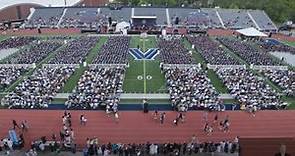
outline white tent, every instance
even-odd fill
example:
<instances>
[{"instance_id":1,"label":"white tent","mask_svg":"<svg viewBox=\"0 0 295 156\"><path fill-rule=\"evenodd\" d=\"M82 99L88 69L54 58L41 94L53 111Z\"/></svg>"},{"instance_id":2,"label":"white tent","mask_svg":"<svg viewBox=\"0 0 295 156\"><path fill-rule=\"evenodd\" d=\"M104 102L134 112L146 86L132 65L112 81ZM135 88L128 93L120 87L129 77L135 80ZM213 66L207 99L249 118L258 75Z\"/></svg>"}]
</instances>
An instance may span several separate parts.
<instances>
[{"instance_id":1,"label":"white tent","mask_svg":"<svg viewBox=\"0 0 295 156\"><path fill-rule=\"evenodd\" d=\"M252 27L251 27L249 28L248 28L237 30L237 32L245 36L254 37L264 37L268 36L264 33L263 33Z\"/></svg>"},{"instance_id":2,"label":"white tent","mask_svg":"<svg viewBox=\"0 0 295 156\"><path fill-rule=\"evenodd\" d=\"M130 23L123 21L124 22L117 23L115 32L122 32L126 29L129 29L130 27Z\"/></svg>"}]
</instances>

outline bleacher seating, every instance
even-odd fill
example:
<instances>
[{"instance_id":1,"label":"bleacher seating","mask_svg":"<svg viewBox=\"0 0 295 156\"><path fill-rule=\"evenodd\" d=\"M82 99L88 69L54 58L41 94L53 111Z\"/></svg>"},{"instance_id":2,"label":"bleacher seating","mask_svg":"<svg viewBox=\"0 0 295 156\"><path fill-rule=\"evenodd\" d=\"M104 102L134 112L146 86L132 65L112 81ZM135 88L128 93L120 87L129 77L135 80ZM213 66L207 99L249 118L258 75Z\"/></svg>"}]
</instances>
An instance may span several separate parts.
<instances>
[{"instance_id":1,"label":"bleacher seating","mask_svg":"<svg viewBox=\"0 0 295 156\"><path fill-rule=\"evenodd\" d=\"M111 17L113 21L121 22L123 21L128 22L130 20L131 16L131 9L133 8L127 8L129 7L119 9L117 10L111 10L110 8L102 7L104 8L100 8L100 14L105 15L107 17Z\"/></svg>"},{"instance_id":2,"label":"bleacher seating","mask_svg":"<svg viewBox=\"0 0 295 156\"><path fill-rule=\"evenodd\" d=\"M235 9L218 9L219 14L222 19L224 24L226 28L237 29L252 27L255 27L255 25L254 23L248 15L246 11L245 10Z\"/></svg>"},{"instance_id":3,"label":"bleacher seating","mask_svg":"<svg viewBox=\"0 0 295 156\"><path fill-rule=\"evenodd\" d=\"M60 25L63 27L70 27L89 28L93 27L94 28L98 26L105 21L105 17L99 14L98 12L98 8L67 8L66 12L62 19L62 21Z\"/></svg>"},{"instance_id":4,"label":"bleacher seating","mask_svg":"<svg viewBox=\"0 0 295 156\"><path fill-rule=\"evenodd\" d=\"M34 13L30 19L26 24L27 27L51 27L56 26L60 19L63 13L64 8L57 8L51 7L49 8L44 7L40 8L36 8Z\"/></svg>"},{"instance_id":5,"label":"bleacher seating","mask_svg":"<svg viewBox=\"0 0 295 156\"><path fill-rule=\"evenodd\" d=\"M254 19L259 27L261 31L267 30L274 31L278 29L276 27L271 20L264 11L260 10L248 10L251 15Z\"/></svg>"},{"instance_id":6,"label":"bleacher seating","mask_svg":"<svg viewBox=\"0 0 295 156\"><path fill-rule=\"evenodd\" d=\"M166 8L146 8L142 7L144 8L134 8L134 16L155 16L157 17L156 24L159 25L167 25L167 19L166 12Z\"/></svg>"},{"instance_id":7,"label":"bleacher seating","mask_svg":"<svg viewBox=\"0 0 295 156\"><path fill-rule=\"evenodd\" d=\"M108 18L111 17L112 21L123 22L121 21L129 22L132 15L137 16L157 16L156 25L166 25L170 24L184 26L194 26L208 28L223 28L224 23L224 28L235 29L254 27L262 31L276 31L277 28L265 12L261 10L230 9L200 8L202 9L182 8L146 7L119 7L115 9L108 7L92 8L82 7L68 7L70 8L36 8L36 10L31 17L29 21L26 22L26 27L49 27L56 26L60 20L65 9L65 13L61 21L61 26L80 27L89 27L90 23L95 26L99 23L108 24ZM168 9L168 17L167 14L166 9Z\"/></svg>"}]
</instances>

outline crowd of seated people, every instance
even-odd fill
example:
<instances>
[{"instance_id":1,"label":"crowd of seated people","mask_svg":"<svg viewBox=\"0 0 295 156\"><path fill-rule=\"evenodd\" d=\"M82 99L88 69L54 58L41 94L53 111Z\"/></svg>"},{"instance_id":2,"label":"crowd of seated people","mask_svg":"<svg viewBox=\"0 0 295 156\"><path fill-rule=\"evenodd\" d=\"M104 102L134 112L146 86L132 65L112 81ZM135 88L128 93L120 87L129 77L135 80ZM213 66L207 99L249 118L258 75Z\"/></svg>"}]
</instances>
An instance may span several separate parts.
<instances>
[{"instance_id":1,"label":"crowd of seated people","mask_svg":"<svg viewBox=\"0 0 295 156\"><path fill-rule=\"evenodd\" d=\"M259 71L264 75L270 80L282 88L284 93L289 96L295 96L295 72L290 70L285 70L287 71L281 70L272 70L271 69L267 70Z\"/></svg>"},{"instance_id":2,"label":"crowd of seated people","mask_svg":"<svg viewBox=\"0 0 295 156\"><path fill-rule=\"evenodd\" d=\"M27 64L38 63L45 58L52 52L56 50L63 45L59 42L42 41L38 41L38 42L31 44L30 44L28 48L25 48L16 53L14 56L4 61L5 63L10 64Z\"/></svg>"},{"instance_id":3,"label":"crowd of seated people","mask_svg":"<svg viewBox=\"0 0 295 156\"><path fill-rule=\"evenodd\" d=\"M208 36L187 36L187 38L190 42L192 44L196 46L195 48L199 48L200 50L198 51L206 61L208 63L212 65L237 65L240 63L230 55L224 51L222 47L220 47L220 44L211 40Z\"/></svg>"},{"instance_id":4,"label":"crowd of seated people","mask_svg":"<svg viewBox=\"0 0 295 156\"><path fill-rule=\"evenodd\" d=\"M182 40L177 38L161 39L159 37L158 42L158 47L160 50L159 56L162 63L167 64L194 64L195 62L188 50L185 48L181 41Z\"/></svg>"},{"instance_id":5,"label":"crowd of seated people","mask_svg":"<svg viewBox=\"0 0 295 156\"><path fill-rule=\"evenodd\" d=\"M209 25L210 20L208 14L205 13L200 11L201 12L192 12L186 17L185 18L183 22L186 25L191 26L196 25L198 27L208 27Z\"/></svg>"},{"instance_id":6,"label":"crowd of seated people","mask_svg":"<svg viewBox=\"0 0 295 156\"><path fill-rule=\"evenodd\" d=\"M106 17L102 15L98 15L96 12L96 15L93 15L93 13L88 16L86 14L80 17L79 13L76 13L78 14L70 17L63 17L62 22L59 24L63 27L70 28L96 28L98 27L107 21Z\"/></svg>"},{"instance_id":7,"label":"crowd of seated people","mask_svg":"<svg viewBox=\"0 0 295 156\"><path fill-rule=\"evenodd\" d=\"M56 26L59 21L60 17L56 16L54 16L47 18L43 18L39 16L39 17L34 18L28 21L26 24L33 27L47 27Z\"/></svg>"},{"instance_id":8,"label":"crowd of seated people","mask_svg":"<svg viewBox=\"0 0 295 156\"><path fill-rule=\"evenodd\" d=\"M96 139L87 139L87 144L83 151L84 155L123 155L127 156L128 155L146 156L147 155L167 155L172 156L188 155L212 153L235 153L239 152L240 145L237 139L233 141L229 141L211 142L212 141L207 142L203 142L193 141L186 143L187 142L181 143L172 143L174 142L158 144L160 143L150 143L150 142L139 144L132 143L128 144L115 143L101 144L97 143Z\"/></svg>"},{"instance_id":9,"label":"crowd of seated people","mask_svg":"<svg viewBox=\"0 0 295 156\"><path fill-rule=\"evenodd\" d=\"M122 36L110 36L108 40L102 47L100 50L99 55L94 59L93 64L125 64L127 63L127 59L129 48L130 37Z\"/></svg>"},{"instance_id":10,"label":"crowd of seated people","mask_svg":"<svg viewBox=\"0 0 295 156\"><path fill-rule=\"evenodd\" d=\"M106 112L116 112L119 101L120 93L122 93L122 89L125 69L124 67L114 67L110 68L94 67L90 67L82 76L73 92L68 98L67 102L65 104L67 108L74 109L98 109L102 107L106 107Z\"/></svg>"},{"instance_id":11,"label":"crowd of seated people","mask_svg":"<svg viewBox=\"0 0 295 156\"><path fill-rule=\"evenodd\" d=\"M98 41L98 37L81 37L79 38L74 40L67 44L64 48L59 51L58 52L54 57L50 59L49 64L80 64L84 62L88 53L92 50L90 49L93 48Z\"/></svg>"},{"instance_id":12,"label":"crowd of seated people","mask_svg":"<svg viewBox=\"0 0 295 156\"><path fill-rule=\"evenodd\" d=\"M3 49L14 48L18 48L26 45L34 41L35 39L36 41L36 37L11 37L11 38L4 40L0 42L0 50Z\"/></svg>"},{"instance_id":13,"label":"crowd of seated people","mask_svg":"<svg viewBox=\"0 0 295 156\"><path fill-rule=\"evenodd\" d=\"M0 67L0 90L2 90L6 88L14 82L24 73L29 69L25 67L6 67L2 66L4 67Z\"/></svg>"},{"instance_id":14,"label":"crowd of seated people","mask_svg":"<svg viewBox=\"0 0 295 156\"><path fill-rule=\"evenodd\" d=\"M280 65L280 63L275 61L266 53L260 52L246 41L244 41L236 39L232 39L223 37L224 38L218 38L219 41L227 47L233 52L239 56L249 64L258 65L268 65L266 66Z\"/></svg>"},{"instance_id":15,"label":"crowd of seated people","mask_svg":"<svg viewBox=\"0 0 295 156\"><path fill-rule=\"evenodd\" d=\"M256 76L251 72L246 69L240 68L232 69L234 68L219 68L221 69L216 69L216 72L219 77L224 83L225 85L228 89L231 95L232 95L239 101L241 105L246 107L251 106L256 106L257 108L264 109L277 109L285 107L285 106L286 105L281 102L279 97L275 90L270 87L263 79Z\"/></svg>"},{"instance_id":16,"label":"crowd of seated people","mask_svg":"<svg viewBox=\"0 0 295 156\"><path fill-rule=\"evenodd\" d=\"M202 72L200 68L180 69L163 69L167 83L167 87L170 95L170 98L173 108L178 111L186 111L190 108L199 109L213 109L219 104L218 98L218 94L215 90L209 79L206 77L205 73Z\"/></svg>"},{"instance_id":17,"label":"crowd of seated people","mask_svg":"<svg viewBox=\"0 0 295 156\"><path fill-rule=\"evenodd\" d=\"M60 67L52 67L44 66L33 73L30 77L26 78L23 82L18 85L12 93L10 93L3 98L1 103L11 108L47 108L56 94L63 86L68 79L72 74L76 68L70 66L64 67L66 66Z\"/></svg>"},{"instance_id":18,"label":"crowd of seated people","mask_svg":"<svg viewBox=\"0 0 295 156\"><path fill-rule=\"evenodd\" d=\"M289 46L279 42L280 41L274 41L267 39L269 40L263 40L259 42L258 43L263 50L267 52L276 52L274 51L283 52L288 52L292 54L295 54L295 47ZM273 43L274 42L276 43Z\"/></svg>"}]
</instances>

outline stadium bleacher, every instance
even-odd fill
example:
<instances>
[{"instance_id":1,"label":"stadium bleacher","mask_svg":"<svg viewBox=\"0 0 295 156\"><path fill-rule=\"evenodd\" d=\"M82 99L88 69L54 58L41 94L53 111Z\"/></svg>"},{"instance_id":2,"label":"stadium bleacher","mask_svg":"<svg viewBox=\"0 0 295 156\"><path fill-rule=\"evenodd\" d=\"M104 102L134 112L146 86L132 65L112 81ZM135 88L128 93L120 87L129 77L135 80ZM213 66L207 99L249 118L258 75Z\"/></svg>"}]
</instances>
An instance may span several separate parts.
<instances>
[{"instance_id":1,"label":"stadium bleacher","mask_svg":"<svg viewBox=\"0 0 295 156\"><path fill-rule=\"evenodd\" d=\"M88 28L95 28L99 26L105 21L105 17L99 14L98 12L98 8L66 8L65 14L63 15L61 20L60 27L69 27Z\"/></svg>"},{"instance_id":2,"label":"stadium bleacher","mask_svg":"<svg viewBox=\"0 0 295 156\"><path fill-rule=\"evenodd\" d=\"M57 26L58 23L63 13L64 9L65 8L56 8L52 7L48 8L44 7L45 8L36 8L34 13L31 17L26 23L26 27L53 27Z\"/></svg>"},{"instance_id":3,"label":"stadium bleacher","mask_svg":"<svg viewBox=\"0 0 295 156\"><path fill-rule=\"evenodd\" d=\"M277 31L277 27L273 23L264 11L258 10L234 9L225 9L203 8L199 9L185 8L171 8L149 7L122 7L115 9L107 7L92 8L82 7L56 8L53 7L49 8L37 8L31 17L26 23L24 27L55 27L59 26L64 27L95 27L95 26L108 23L109 16L113 21L120 22L124 21L129 22L132 18L132 16L156 16L156 26L178 25L187 26L194 26L208 28L216 28L239 29L243 28L254 27L261 31Z\"/></svg>"}]
</instances>

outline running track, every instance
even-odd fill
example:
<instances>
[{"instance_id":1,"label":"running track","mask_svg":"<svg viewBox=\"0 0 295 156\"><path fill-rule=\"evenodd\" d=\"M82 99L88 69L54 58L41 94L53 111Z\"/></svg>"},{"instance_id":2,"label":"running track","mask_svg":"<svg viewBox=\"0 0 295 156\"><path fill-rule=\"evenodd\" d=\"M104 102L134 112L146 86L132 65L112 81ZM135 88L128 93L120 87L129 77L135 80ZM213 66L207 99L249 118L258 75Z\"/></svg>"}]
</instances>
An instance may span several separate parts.
<instances>
[{"instance_id":1,"label":"running track","mask_svg":"<svg viewBox=\"0 0 295 156\"><path fill-rule=\"evenodd\" d=\"M176 127L172 124L172 120L176 117L176 112L166 112L167 116L164 125L160 125L159 122L154 121L151 116L151 111L148 115L138 111L122 111L119 113L120 117L119 123L114 122L113 117L107 117L103 111L70 111L72 115L72 120L76 141L79 147L83 147L85 145L87 137L91 138L97 136L101 142L105 143L109 142L132 143L134 142L141 143L148 141L153 142L182 142L187 141L191 138L192 134L196 134L198 139L201 141L209 140L218 141L225 139L232 139L236 136L255 137L295 137L295 111L261 111L257 113L255 118L246 112L234 111L219 113L219 119L224 119L225 115L229 115L231 125L230 126L230 132L226 133L216 131L210 136L205 135L202 130L204 125L203 116L204 113L200 111L188 112L187 115L186 122ZM30 126L29 132L25 133L26 147L29 147L29 142L45 135L50 139L53 132L59 136L59 131L62 126L62 119L63 111L51 110L8 110L0 110L0 138L8 137L8 129L12 127L12 119L15 119L19 123L26 118ZM87 126L79 126L79 115L83 113L88 120ZM212 121L215 113L209 113L209 121Z\"/></svg>"}]
</instances>

